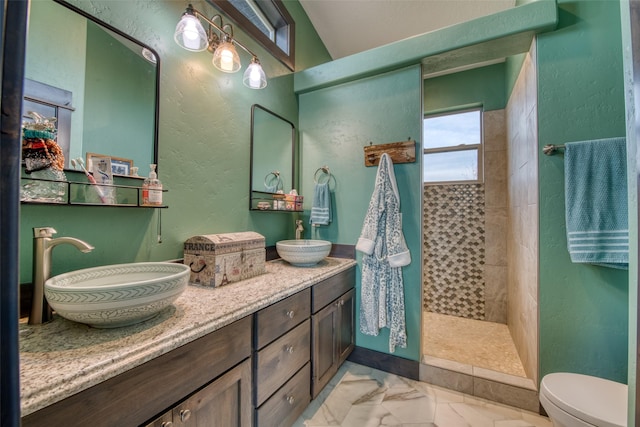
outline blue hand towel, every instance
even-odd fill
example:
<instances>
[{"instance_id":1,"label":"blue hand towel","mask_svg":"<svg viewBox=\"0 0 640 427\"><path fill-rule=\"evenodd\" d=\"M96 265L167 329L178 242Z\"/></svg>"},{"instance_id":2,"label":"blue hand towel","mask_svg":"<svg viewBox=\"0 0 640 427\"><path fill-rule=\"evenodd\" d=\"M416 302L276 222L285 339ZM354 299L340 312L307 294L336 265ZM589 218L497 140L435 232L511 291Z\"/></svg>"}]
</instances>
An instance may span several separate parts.
<instances>
[{"instance_id":1,"label":"blue hand towel","mask_svg":"<svg viewBox=\"0 0 640 427\"><path fill-rule=\"evenodd\" d=\"M629 243L626 162L626 138L611 138L599 140L565 143L565 191L567 236L568 248L573 263L588 263L615 268L628 269L629 255Z\"/></svg>"},{"instance_id":2,"label":"blue hand towel","mask_svg":"<svg viewBox=\"0 0 640 427\"><path fill-rule=\"evenodd\" d=\"M318 183L315 185L313 201L310 218L310 222L313 226L328 225L332 220L331 208L330 193L328 182L323 183Z\"/></svg>"}]
</instances>

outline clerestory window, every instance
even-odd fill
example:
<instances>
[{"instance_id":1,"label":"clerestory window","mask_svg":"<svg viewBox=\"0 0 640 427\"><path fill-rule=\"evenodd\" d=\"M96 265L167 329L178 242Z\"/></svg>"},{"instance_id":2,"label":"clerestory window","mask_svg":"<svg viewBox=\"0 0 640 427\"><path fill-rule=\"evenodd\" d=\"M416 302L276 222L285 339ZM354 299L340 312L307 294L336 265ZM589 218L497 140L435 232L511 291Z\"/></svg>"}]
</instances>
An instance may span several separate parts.
<instances>
[{"instance_id":1,"label":"clerestory window","mask_svg":"<svg viewBox=\"0 0 640 427\"><path fill-rule=\"evenodd\" d=\"M293 71L295 70L295 25L294 21L281 0L209 0L207 1L223 12L241 28L249 34L275 57Z\"/></svg>"},{"instance_id":2,"label":"clerestory window","mask_svg":"<svg viewBox=\"0 0 640 427\"><path fill-rule=\"evenodd\" d=\"M482 111L477 109L451 113L427 116L423 120L424 149L423 153L424 183L429 184L483 182L482 137Z\"/></svg>"}]
</instances>

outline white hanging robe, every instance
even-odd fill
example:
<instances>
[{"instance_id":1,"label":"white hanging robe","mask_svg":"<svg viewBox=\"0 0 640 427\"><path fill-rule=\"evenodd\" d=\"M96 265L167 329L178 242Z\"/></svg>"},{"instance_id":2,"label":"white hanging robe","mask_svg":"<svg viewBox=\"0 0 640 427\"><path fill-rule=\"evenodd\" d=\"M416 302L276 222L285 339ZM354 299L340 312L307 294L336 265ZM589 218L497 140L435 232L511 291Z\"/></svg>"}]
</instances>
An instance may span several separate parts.
<instances>
[{"instance_id":1,"label":"white hanging robe","mask_svg":"<svg viewBox=\"0 0 640 427\"><path fill-rule=\"evenodd\" d=\"M396 346L406 347L406 334L403 280L401 267L410 264L411 258L402 231L402 220L400 210L400 200L391 159L386 152L381 157L377 172L375 186L364 221L361 235L355 249L363 253L361 291L360 330L363 334L377 336L381 328L386 327L390 328L389 349L393 354Z\"/></svg>"}]
</instances>

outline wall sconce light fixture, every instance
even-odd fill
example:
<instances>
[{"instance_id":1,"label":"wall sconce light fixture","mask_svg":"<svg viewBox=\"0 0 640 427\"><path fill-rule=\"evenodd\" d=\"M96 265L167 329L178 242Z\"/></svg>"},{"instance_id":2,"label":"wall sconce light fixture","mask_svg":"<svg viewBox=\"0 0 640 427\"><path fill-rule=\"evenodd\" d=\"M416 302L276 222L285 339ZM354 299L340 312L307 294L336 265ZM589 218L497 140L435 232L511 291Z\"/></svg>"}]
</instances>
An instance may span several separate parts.
<instances>
[{"instance_id":1,"label":"wall sconce light fixture","mask_svg":"<svg viewBox=\"0 0 640 427\"><path fill-rule=\"evenodd\" d=\"M194 8L189 4L176 27L174 38L177 44L187 50L197 52L207 50L213 54L212 64L219 70L228 73L234 73L240 70L241 66L240 58L235 48L236 45L252 56L251 61L243 76L243 84L252 89L262 89L267 86L266 76L256 55L240 42L234 38L232 25L224 24L220 15L215 15L210 19ZM205 21L209 26L206 32L200 20ZM216 24L214 20L219 20L220 24Z\"/></svg>"}]
</instances>

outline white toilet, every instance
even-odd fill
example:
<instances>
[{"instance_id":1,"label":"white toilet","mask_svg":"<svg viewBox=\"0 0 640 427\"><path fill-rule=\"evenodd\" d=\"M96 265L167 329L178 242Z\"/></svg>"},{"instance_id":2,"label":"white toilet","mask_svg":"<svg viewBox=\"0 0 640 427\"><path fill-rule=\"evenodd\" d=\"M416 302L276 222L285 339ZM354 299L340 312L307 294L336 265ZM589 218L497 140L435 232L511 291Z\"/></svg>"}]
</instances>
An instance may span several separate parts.
<instances>
[{"instance_id":1,"label":"white toilet","mask_svg":"<svg viewBox=\"0 0 640 427\"><path fill-rule=\"evenodd\" d=\"M600 378L572 373L553 373L545 376L541 382L539 398L541 403L555 427L627 427L627 385Z\"/></svg>"}]
</instances>

